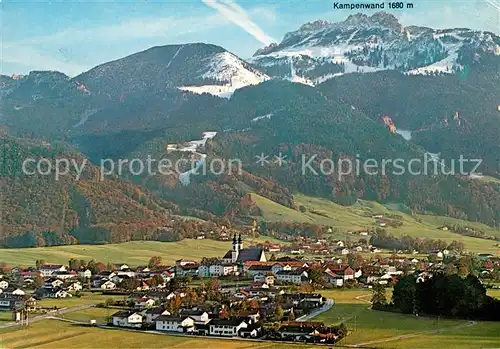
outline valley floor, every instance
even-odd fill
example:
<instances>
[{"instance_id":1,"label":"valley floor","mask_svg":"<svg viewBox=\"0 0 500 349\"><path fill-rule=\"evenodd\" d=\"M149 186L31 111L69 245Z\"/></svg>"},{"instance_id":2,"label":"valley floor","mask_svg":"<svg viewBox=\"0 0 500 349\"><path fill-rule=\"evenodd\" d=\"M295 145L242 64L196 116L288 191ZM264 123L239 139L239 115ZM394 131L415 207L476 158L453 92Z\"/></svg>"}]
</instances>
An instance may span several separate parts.
<instances>
[{"instance_id":1,"label":"valley floor","mask_svg":"<svg viewBox=\"0 0 500 349\"><path fill-rule=\"evenodd\" d=\"M325 296L335 300L335 305L327 311L314 318L314 321L322 321L328 324L345 322L351 333L335 347L356 347L390 349L450 348L470 348L472 342L474 348L498 348L498 340L500 333L500 323L437 319L370 310L371 291L360 289L321 291ZM93 318L99 323L104 323L109 315L115 309L90 308L62 315L66 321L47 319L34 323L26 328L19 327L0 330L0 348L41 348L50 349L55 347L72 349L95 348L123 349L128 348L165 348L188 349L209 348L232 349L295 348L299 349L318 348L317 346L283 344L279 343L207 338L189 338L177 336L134 332L125 330L113 330L77 325L69 321L87 322ZM104 296L91 295L89 299L83 299L84 304L99 300ZM79 301L73 300L71 307ZM390 298L390 290L386 297Z\"/></svg>"}]
</instances>

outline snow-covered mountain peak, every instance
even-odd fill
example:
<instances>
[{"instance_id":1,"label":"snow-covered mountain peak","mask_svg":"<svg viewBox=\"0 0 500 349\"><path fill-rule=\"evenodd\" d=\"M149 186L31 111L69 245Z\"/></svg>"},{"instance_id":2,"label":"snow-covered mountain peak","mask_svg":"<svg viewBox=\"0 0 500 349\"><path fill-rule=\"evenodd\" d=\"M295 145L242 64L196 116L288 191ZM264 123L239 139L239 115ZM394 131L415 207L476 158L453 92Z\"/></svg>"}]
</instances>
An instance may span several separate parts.
<instances>
[{"instance_id":1,"label":"snow-covered mountain peak","mask_svg":"<svg viewBox=\"0 0 500 349\"><path fill-rule=\"evenodd\" d=\"M437 29L415 26L403 27L394 15L384 12L378 12L370 16L360 13L351 15L343 21L333 22L318 20L304 24L298 30L287 33L279 44L272 44L256 52L249 61L271 76L294 80L301 79L317 83L342 74L354 72L369 72L390 69L417 74L454 73L468 64L475 64L487 56L496 55L500 52L500 38L493 33L469 30L465 28L445 29Z\"/></svg>"},{"instance_id":2,"label":"snow-covered mountain peak","mask_svg":"<svg viewBox=\"0 0 500 349\"><path fill-rule=\"evenodd\" d=\"M207 93L226 98L230 97L235 90L246 86L258 84L269 79L267 75L253 68L248 64L230 52L224 51L212 55L204 59L200 73L200 78L204 80L212 81L216 84L204 85L181 86L179 89L196 93Z\"/></svg>"}]
</instances>

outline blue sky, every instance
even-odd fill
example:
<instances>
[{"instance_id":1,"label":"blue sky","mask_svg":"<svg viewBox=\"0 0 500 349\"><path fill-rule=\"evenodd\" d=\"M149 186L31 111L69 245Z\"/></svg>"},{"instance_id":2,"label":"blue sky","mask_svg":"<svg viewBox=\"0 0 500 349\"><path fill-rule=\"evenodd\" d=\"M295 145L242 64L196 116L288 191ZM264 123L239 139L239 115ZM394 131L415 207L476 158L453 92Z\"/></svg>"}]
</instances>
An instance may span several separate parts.
<instances>
[{"instance_id":1,"label":"blue sky","mask_svg":"<svg viewBox=\"0 0 500 349\"><path fill-rule=\"evenodd\" d=\"M161 0L105 0L81 1L0 0L0 26L1 32L0 73L9 75L16 73L25 74L32 70L58 70L72 76L101 63L115 59L158 45L192 42L205 42L219 45L244 58L250 56L259 48L272 41L280 41L285 33L296 29L306 22L317 19L339 21L358 11L334 10L330 0ZM464 27L491 31L498 34L500 25L499 0L413 0L414 8L410 10L388 10L398 17L403 25L421 25L439 28ZM356 0L341 0L342 3L361 2Z\"/></svg>"}]
</instances>

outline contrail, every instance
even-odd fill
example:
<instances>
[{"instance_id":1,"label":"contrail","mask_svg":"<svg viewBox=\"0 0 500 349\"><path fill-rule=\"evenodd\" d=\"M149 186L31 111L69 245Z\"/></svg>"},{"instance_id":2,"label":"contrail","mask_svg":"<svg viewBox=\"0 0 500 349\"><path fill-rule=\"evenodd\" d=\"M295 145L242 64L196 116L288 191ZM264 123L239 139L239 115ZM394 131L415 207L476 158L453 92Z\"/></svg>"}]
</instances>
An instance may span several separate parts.
<instances>
[{"instance_id":1,"label":"contrail","mask_svg":"<svg viewBox=\"0 0 500 349\"><path fill-rule=\"evenodd\" d=\"M497 10L500 11L500 5L496 4L494 1L490 0L482 0L493 7Z\"/></svg>"},{"instance_id":2,"label":"contrail","mask_svg":"<svg viewBox=\"0 0 500 349\"><path fill-rule=\"evenodd\" d=\"M231 0L202 0L202 2L208 6L213 8L226 18L243 29L257 40L266 45L268 45L275 41L273 38L268 35L256 24L252 21L250 17L245 10Z\"/></svg>"}]
</instances>

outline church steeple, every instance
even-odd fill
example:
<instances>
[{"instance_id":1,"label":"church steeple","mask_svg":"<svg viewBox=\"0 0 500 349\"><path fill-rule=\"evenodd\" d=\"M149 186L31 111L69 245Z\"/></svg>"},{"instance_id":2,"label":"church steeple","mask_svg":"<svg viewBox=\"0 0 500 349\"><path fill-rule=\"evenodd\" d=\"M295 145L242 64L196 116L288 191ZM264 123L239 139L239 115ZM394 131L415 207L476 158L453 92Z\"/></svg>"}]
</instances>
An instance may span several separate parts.
<instances>
[{"instance_id":1,"label":"church steeple","mask_svg":"<svg viewBox=\"0 0 500 349\"><path fill-rule=\"evenodd\" d=\"M238 243L237 241L236 234L234 234L233 237L232 245L232 249L233 251L237 251L238 249Z\"/></svg>"},{"instance_id":2,"label":"church steeple","mask_svg":"<svg viewBox=\"0 0 500 349\"><path fill-rule=\"evenodd\" d=\"M236 236L236 234L233 235L232 252L231 250L232 261L233 263L237 261L239 253L240 247L239 249L240 245L238 243Z\"/></svg>"},{"instance_id":3,"label":"church steeple","mask_svg":"<svg viewBox=\"0 0 500 349\"><path fill-rule=\"evenodd\" d=\"M241 234L240 232L238 239L238 244L239 250L242 250L243 248L242 240L241 238Z\"/></svg>"}]
</instances>

